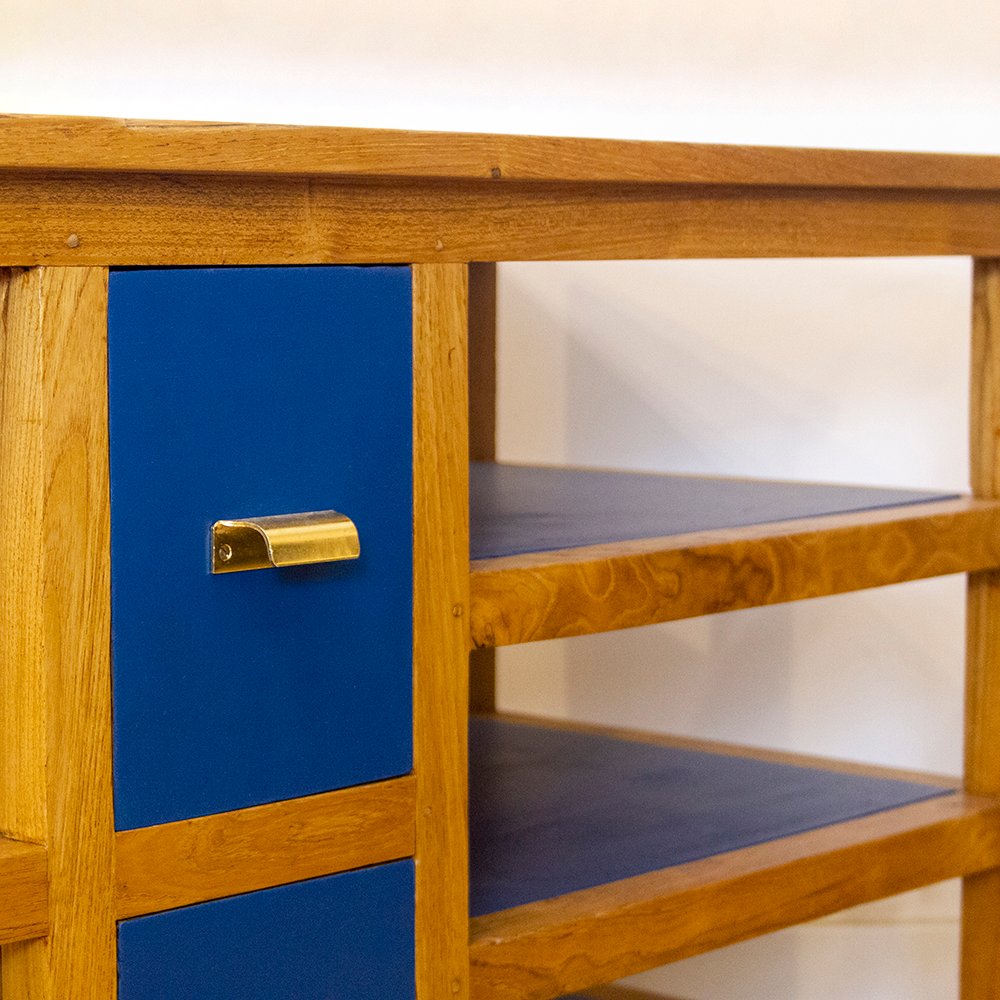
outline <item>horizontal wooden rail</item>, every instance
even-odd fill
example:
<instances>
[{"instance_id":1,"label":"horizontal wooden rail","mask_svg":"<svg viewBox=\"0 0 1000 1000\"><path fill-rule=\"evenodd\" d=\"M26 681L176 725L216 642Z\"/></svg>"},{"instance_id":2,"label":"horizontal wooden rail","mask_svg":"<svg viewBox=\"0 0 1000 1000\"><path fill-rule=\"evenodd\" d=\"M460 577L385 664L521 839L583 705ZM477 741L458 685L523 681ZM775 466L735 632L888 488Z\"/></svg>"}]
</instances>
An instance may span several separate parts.
<instances>
[{"instance_id":1,"label":"horizontal wooden rail","mask_svg":"<svg viewBox=\"0 0 1000 1000\"><path fill-rule=\"evenodd\" d=\"M0 838L0 945L46 936L49 927L47 867L47 852L44 846Z\"/></svg>"},{"instance_id":2,"label":"horizontal wooden rail","mask_svg":"<svg viewBox=\"0 0 1000 1000\"><path fill-rule=\"evenodd\" d=\"M1000 157L809 149L599 139L225 123L152 121L52 116L0 116L0 169L24 169L221 174L306 174L320 176L612 182L642 182L700 184L1000 190Z\"/></svg>"},{"instance_id":3,"label":"horizontal wooden rail","mask_svg":"<svg viewBox=\"0 0 1000 1000\"><path fill-rule=\"evenodd\" d=\"M117 916L121 919L412 856L414 848L415 781L409 776L389 781L141 829L119 832L116 839L117 881Z\"/></svg>"},{"instance_id":4,"label":"horizontal wooden rail","mask_svg":"<svg viewBox=\"0 0 1000 1000\"><path fill-rule=\"evenodd\" d=\"M547 1000L843 909L938 881L989 869L1000 864L1000 803L956 793L860 819L474 919L471 924L472 997L476 1000Z\"/></svg>"},{"instance_id":5,"label":"horizontal wooden rail","mask_svg":"<svg viewBox=\"0 0 1000 1000\"><path fill-rule=\"evenodd\" d=\"M387 180L346 181L321 177L193 174L0 172L0 199L6 211L0 232L0 265L23 266L36 264L157 266L520 260L960 255L1000 256L1000 191L879 190L864 188L792 188L529 182L502 185L486 181Z\"/></svg>"},{"instance_id":6,"label":"horizontal wooden rail","mask_svg":"<svg viewBox=\"0 0 1000 1000\"><path fill-rule=\"evenodd\" d=\"M593 633L851 591L941 575L1000 566L1000 502L957 499L691 534L481 560L472 563L471 624L473 643L479 648Z\"/></svg>"}]
</instances>

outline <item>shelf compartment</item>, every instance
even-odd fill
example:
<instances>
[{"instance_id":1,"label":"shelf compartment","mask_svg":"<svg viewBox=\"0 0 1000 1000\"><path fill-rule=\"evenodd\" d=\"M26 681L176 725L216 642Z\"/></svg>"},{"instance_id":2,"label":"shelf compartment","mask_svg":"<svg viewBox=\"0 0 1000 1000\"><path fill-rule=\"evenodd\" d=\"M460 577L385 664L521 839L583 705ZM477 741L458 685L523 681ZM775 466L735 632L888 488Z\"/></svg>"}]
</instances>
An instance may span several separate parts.
<instances>
[{"instance_id":1,"label":"shelf compartment","mask_svg":"<svg viewBox=\"0 0 1000 1000\"><path fill-rule=\"evenodd\" d=\"M708 751L708 745L570 725L482 718L472 720L470 733L472 894L471 951L474 1000L547 1000L855 905L1000 864L1000 802L968 796L949 785L895 770L819 764L815 759L755 752Z\"/></svg>"},{"instance_id":2,"label":"shelf compartment","mask_svg":"<svg viewBox=\"0 0 1000 1000\"><path fill-rule=\"evenodd\" d=\"M47 852L44 846L0 837L0 945L46 936L49 928L47 866Z\"/></svg>"},{"instance_id":3,"label":"shelf compartment","mask_svg":"<svg viewBox=\"0 0 1000 1000\"><path fill-rule=\"evenodd\" d=\"M471 474L471 629L474 644L480 648L600 632L1000 566L1000 502L924 492L753 480L473 463Z\"/></svg>"}]
</instances>

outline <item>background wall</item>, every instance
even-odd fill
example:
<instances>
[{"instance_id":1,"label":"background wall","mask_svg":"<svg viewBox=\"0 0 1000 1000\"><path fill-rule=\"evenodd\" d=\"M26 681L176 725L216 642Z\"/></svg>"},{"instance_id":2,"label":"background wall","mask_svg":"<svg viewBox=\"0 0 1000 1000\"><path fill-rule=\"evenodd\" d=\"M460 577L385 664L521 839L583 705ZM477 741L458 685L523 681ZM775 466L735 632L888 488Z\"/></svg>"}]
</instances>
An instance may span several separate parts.
<instances>
[{"instance_id":1,"label":"background wall","mask_svg":"<svg viewBox=\"0 0 1000 1000\"><path fill-rule=\"evenodd\" d=\"M0 109L7 111L506 131L757 143L1000 152L1000 14L992 2L734 0L694 4L547 0L295 3L213 0L132 3L0 0ZM500 452L505 459L952 488L966 484L965 429L969 266L965 261L879 261L508 265L501 270ZM501 656L501 700L504 706L943 771L959 769L962 585L950 579L506 652ZM947 885L642 976L636 981L700 1000L758 997L821 1000L854 996L926 1000L954 996L957 893Z\"/></svg>"}]
</instances>

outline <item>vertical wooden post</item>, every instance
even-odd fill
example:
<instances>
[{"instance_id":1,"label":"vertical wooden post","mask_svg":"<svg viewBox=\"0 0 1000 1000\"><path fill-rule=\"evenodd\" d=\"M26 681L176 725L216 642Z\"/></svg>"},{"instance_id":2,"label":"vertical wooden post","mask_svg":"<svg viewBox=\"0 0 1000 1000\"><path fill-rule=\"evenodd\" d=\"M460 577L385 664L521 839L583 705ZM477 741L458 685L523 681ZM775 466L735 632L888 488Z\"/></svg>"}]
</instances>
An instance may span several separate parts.
<instances>
[{"instance_id":1,"label":"vertical wooden post","mask_svg":"<svg viewBox=\"0 0 1000 1000\"><path fill-rule=\"evenodd\" d=\"M471 263L469 270L469 411L470 460L475 461L494 461L496 457L496 308L497 302L496 263ZM496 709L496 680L495 651L491 649L473 650L470 659L470 709L475 712L493 713Z\"/></svg>"},{"instance_id":2,"label":"vertical wooden post","mask_svg":"<svg viewBox=\"0 0 1000 1000\"><path fill-rule=\"evenodd\" d=\"M107 270L102 268L44 268L0 273L0 669L0 832L47 845L49 858L50 936L6 947L3 952L2 977L4 1000L108 1000L116 994L114 839L111 766L110 585L106 332Z\"/></svg>"},{"instance_id":3,"label":"vertical wooden post","mask_svg":"<svg viewBox=\"0 0 1000 1000\"><path fill-rule=\"evenodd\" d=\"M430 264L413 266L414 404L414 765L417 787L416 884L416 972L418 1000L467 1000L469 987L468 906L467 736L469 627L467 272L465 264Z\"/></svg>"},{"instance_id":4,"label":"vertical wooden post","mask_svg":"<svg viewBox=\"0 0 1000 1000\"><path fill-rule=\"evenodd\" d=\"M1000 796L1000 570L969 574L967 605L967 663L965 761L965 787L970 793ZM972 488L975 496L1000 499L1000 259L974 260L970 451ZM963 880L961 1000L993 1000L1000 992L1000 870L992 870Z\"/></svg>"}]
</instances>

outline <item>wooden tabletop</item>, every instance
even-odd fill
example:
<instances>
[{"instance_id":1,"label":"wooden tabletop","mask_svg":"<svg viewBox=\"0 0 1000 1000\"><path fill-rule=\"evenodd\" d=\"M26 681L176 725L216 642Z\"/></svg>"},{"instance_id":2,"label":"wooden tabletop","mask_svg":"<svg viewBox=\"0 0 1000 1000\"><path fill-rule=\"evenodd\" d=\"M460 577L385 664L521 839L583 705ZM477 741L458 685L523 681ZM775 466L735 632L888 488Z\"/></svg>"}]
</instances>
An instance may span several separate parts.
<instances>
[{"instance_id":1,"label":"wooden tabletop","mask_svg":"<svg viewBox=\"0 0 1000 1000\"><path fill-rule=\"evenodd\" d=\"M72 117L0 115L0 171L142 172L165 173L295 175L354 178L393 178L718 186L860 188L972 191L1000 190L1000 156L875 152L683 143L322 127L152 121Z\"/></svg>"}]
</instances>

